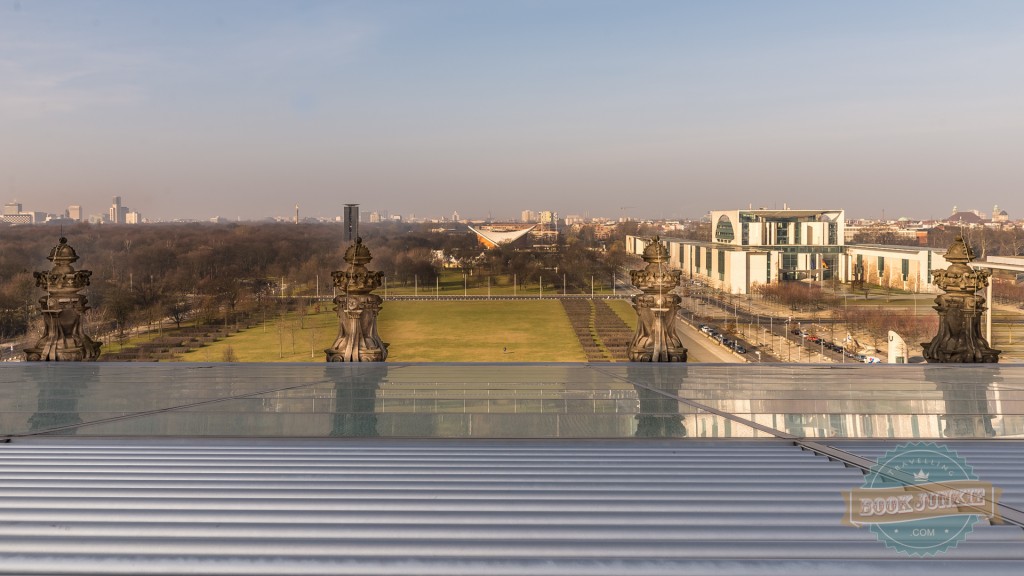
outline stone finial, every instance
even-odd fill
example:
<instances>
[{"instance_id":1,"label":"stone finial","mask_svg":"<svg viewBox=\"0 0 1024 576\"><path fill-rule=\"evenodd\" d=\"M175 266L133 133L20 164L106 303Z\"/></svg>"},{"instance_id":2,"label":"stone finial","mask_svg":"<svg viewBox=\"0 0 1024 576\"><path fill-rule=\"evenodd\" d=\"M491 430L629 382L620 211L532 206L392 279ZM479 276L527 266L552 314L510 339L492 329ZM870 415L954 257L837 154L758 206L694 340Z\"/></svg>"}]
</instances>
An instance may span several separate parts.
<instances>
[{"instance_id":1,"label":"stone finial","mask_svg":"<svg viewBox=\"0 0 1024 576\"><path fill-rule=\"evenodd\" d=\"M383 273L379 271L369 271L365 266L373 259L370 251L363 243L362 238L357 237L355 241L345 252L344 259L349 266L344 270L332 272L334 283L341 293L334 300L339 318L339 334L333 346L325 350L328 362L383 362L387 356L387 345L380 338L377 331L377 317L383 301L380 297L370 293L381 285L383 278Z\"/></svg>"},{"instance_id":2,"label":"stone finial","mask_svg":"<svg viewBox=\"0 0 1024 576\"><path fill-rule=\"evenodd\" d=\"M645 248L641 258L647 263L643 269L631 271L631 282L644 293L633 297L633 306L638 316L637 330L628 349L629 360L641 362L686 362L687 352L676 332L676 315L682 298L671 292L680 286L681 271L669 269L669 251L656 235Z\"/></svg>"},{"instance_id":3,"label":"stone finial","mask_svg":"<svg viewBox=\"0 0 1024 576\"><path fill-rule=\"evenodd\" d=\"M336 287L341 291L348 294L368 294L382 285L383 272L371 272L365 266L372 260L372 256L368 248L364 245L361 237L357 237L354 243L347 249L343 258L349 264L346 270L332 272Z\"/></svg>"},{"instance_id":4,"label":"stone finial","mask_svg":"<svg viewBox=\"0 0 1024 576\"><path fill-rule=\"evenodd\" d=\"M82 315L89 309L86 296L77 293L88 285L92 272L88 270L75 270L72 265L79 257L66 238L61 237L57 246L51 249L47 259L54 264L50 271L34 272L37 286L48 293L38 300L44 321L44 334L34 347L25 349L26 359L30 361L84 361L95 360L99 355L100 344L93 341L84 333L81 323Z\"/></svg>"},{"instance_id":5,"label":"stone finial","mask_svg":"<svg viewBox=\"0 0 1024 576\"><path fill-rule=\"evenodd\" d=\"M663 293L676 289L680 284L681 270L671 270L668 265L669 255L667 247L661 242L659 236L654 236L643 251L642 258L647 264L644 269L631 271L631 280L634 285L646 293Z\"/></svg>"},{"instance_id":6,"label":"stone finial","mask_svg":"<svg viewBox=\"0 0 1024 576\"><path fill-rule=\"evenodd\" d=\"M968 265L974 258L974 253L962 236L957 236L944 256L951 264L944 270L932 270L933 283L945 292L936 298L934 307L940 318L938 334L930 342L922 344L926 360L931 363L996 363L1001 351L992 349L981 333L981 317L985 310L985 297L977 293L987 287L991 271L984 269L974 269Z\"/></svg>"}]
</instances>

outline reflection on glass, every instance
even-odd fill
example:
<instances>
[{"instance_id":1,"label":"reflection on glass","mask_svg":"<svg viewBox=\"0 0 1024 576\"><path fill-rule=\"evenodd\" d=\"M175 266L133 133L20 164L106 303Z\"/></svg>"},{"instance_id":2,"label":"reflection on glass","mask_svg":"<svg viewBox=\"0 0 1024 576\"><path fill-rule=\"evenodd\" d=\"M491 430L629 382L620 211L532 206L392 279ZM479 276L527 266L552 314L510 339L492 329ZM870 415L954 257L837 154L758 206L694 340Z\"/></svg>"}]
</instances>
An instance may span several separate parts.
<instances>
[{"instance_id":1,"label":"reflection on glass","mask_svg":"<svg viewBox=\"0 0 1024 576\"><path fill-rule=\"evenodd\" d=\"M658 438L687 437L687 430L682 420L679 401L646 387L648 385L655 389L677 394L683 388L687 372L685 365L674 369L664 369L657 363L631 363L627 368L627 376L632 383L644 382L645 386L634 385L639 402L639 412L636 417L636 425L635 437Z\"/></svg>"},{"instance_id":2,"label":"reflection on glass","mask_svg":"<svg viewBox=\"0 0 1024 576\"><path fill-rule=\"evenodd\" d=\"M20 435L40 433L127 436L394 437L453 438L713 438L787 435L810 438L996 438L1024 436L1024 384L1024 366L893 365L826 369L787 365L736 366L662 363L553 364L408 364L396 363L274 364L23 364L0 368L0 434ZM744 422L766 427L759 431Z\"/></svg>"},{"instance_id":3,"label":"reflection on glass","mask_svg":"<svg viewBox=\"0 0 1024 576\"><path fill-rule=\"evenodd\" d=\"M388 367L386 363L372 363L368 369L355 374L348 370L342 370L337 363L328 363L325 367L325 375L327 379L334 382L334 406L331 429L328 435L332 437L378 437L376 412L377 392L387 379Z\"/></svg>"},{"instance_id":4,"label":"reflection on glass","mask_svg":"<svg viewBox=\"0 0 1024 576\"><path fill-rule=\"evenodd\" d=\"M999 366L991 366L979 366L973 369L970 378L957 377L956 372L941 369L937 366L926 368L924 374L927 381L935 383L941 392L945 405L945 413L941 418L944 424L941 433L946 438L976 438L993 437L997 434L992 423L994 416L989 409L988 391L999 381Z\"/></svg>"},{"instance_id":5,"label":"reflection on glass","mask_svg":"<svg viewBox=\"0 0 1024 576\"><path fill-rule=\"evenodd\" d=\"M53 381L48 371L29 371L28 380L34 384L36 389L36 410L28 420L28 431L36 432L68 427L67 434L75 434L75 425L82 423L79 413L79 401L87 392L90 385L95 382L99 370L96 366L90 365L76 372L76 377L68 381Z\"/></svg>"}]
</instances>

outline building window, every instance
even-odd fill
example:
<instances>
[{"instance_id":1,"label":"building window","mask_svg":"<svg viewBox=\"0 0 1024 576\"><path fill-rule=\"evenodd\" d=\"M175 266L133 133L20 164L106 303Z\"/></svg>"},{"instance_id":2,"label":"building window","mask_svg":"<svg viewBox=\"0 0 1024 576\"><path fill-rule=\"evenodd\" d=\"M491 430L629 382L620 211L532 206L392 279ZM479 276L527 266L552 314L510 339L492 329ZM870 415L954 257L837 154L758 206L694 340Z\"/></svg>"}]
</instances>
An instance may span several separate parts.
<instances>
[{"instance_id":1,"label":"building window","mask_svg":"<svg viewBox=\"0 0 1024 576\"><path fill-rule=\"evenodd\" d=\"M789 244L789 223L781 222L776 224L776 240L775 244L782 245Z\"/></svg>"},{"instance_id":2,"label":"building window","mask_svg":"<svg viewBox=\"0 0 1024 576\"><path fill-rule=\"evenodd\" d=\"M742 233L741 241L742 245L749 245L749 223L745 222L741 224L741 235Z\"/></svg>"},{"instance_id":3,"label":"building window","mask_svg":"<svg viewBox=\"0 0 1024 576\"><path fill-rule=\"evenodd\" d=\"M877 256L877 267L879 275L880 275L884 272L885 268L885 260L883 256L879 256L878 258Z\"/></svg>"},{"instance_id":4,"label":"building window","mask_svg":"<svg viewBox=\"0 0 1024 576\"><path fill-rule=\"evenodd\" d=\"M794 227L794 244L798 245L802 243L802 225L798 222ZM808 244L810 244L810 228L809 230L808 239Z\"/></svg>"},{"instance_id":5,"label":"building window","mask_svg":"<svg viewBox=\"0 0 1024 576\"><path fill-rule=\"evenodd\" d=\"M822 255L822 265L823 269L822 274L823 279L827 280L833 278L837 263L837 257L832 255Z\"/></svg>"},{"instance_id":6,"label":"building window","mask_svg":"<svg viewBox=\"0 0 1024 576\"><path fill-rule=\"evenodd\" d=\"M838 224L835 222L828 222L828 245L838 245Z\"/></svg>"},{"instance_id":7,"label":"building window","mask_svg":"<svg viewBox=\"0 0 1024 576\"><path fill-rule=\"evenodd\" d=\"M725 265L725 252L720 250L718 253L718 272L719 280L724 281L725 275L724 271Z\"/></svg>"},{"instance_id":8,"label":"building window","mask_svg":"<svg viewBox=\"0 0 1024 576\"><path fill-rule=\"evenodd\" d=\"M699 246L693 248L694 258L694 269L699 270L701 266L701 249Z\"/></svg>"},{"instance_id":9,"label":"building window","mask_svg":"<svg viewBox=\"0 0 1024 576\"><path fill-rule=\"evenodd\" d=\"M901 264L901 269L902 277L903 281L907 281L909 276L909 259L903 258Z\"/></svg>"},{"instance_id":10,"label":"building window","mask_svg":"<svg viewBox=\"0 0 1024 576\"><path fill-rule=\"evenodd\" d=\"M723 215L719 219L717 223L715 237L718 242L731 242L735 239L733 225L729 220L728 217Z\"/></svg>"}]
</instances>

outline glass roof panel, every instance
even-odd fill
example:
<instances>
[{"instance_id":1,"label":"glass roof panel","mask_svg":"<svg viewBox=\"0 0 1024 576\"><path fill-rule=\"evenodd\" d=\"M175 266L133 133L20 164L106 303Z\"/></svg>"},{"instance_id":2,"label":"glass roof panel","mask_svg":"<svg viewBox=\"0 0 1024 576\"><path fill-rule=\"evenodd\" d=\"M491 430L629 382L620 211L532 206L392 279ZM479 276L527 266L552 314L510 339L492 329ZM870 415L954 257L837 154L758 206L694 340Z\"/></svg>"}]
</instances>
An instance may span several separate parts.
<instances>
[{"instance_id":1,"label":"glass roof panel","mask_svg":"<svg viewBox=\"0 0 1024 576\"><path fill-rule=\"evenodd\" d=\"M1024 438L1024 365L854 365L846 366L611 363L605 364L362 364L16 363L0 367L0 436L50 434L91 436L421 437L426 438L597 438L656 437L677 438L784 437L799 438Z\"/></svg>"}]
</instances>

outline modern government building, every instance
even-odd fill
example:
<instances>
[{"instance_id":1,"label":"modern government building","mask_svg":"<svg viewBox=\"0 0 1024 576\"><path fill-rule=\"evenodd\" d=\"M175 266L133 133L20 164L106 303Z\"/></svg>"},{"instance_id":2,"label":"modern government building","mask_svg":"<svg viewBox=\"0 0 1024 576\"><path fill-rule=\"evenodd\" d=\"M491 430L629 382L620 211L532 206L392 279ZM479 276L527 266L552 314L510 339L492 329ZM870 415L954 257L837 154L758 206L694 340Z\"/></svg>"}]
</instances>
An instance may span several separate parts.
<instances>
[{"instance_id":1,"label":"modern government building","mask_svg":"<svg viewBox=\"0 0 1024 576\"><path fill-rule=\"evenodd\" d=\"M846 245L844 239L846 223L844 210L758 210L711 211L712 237L709 241L701 241L665 238L670 254L670 264L693 278L730 293L747 294L757 285L786 280L810 279L824 281L850 282L859 269L868 283L918 292L933 292L930 270L947 267L942 250L910 246ZM627 251L639 255L650 239L630 235L627 239Z\"/></svg>"}]
</instances>

